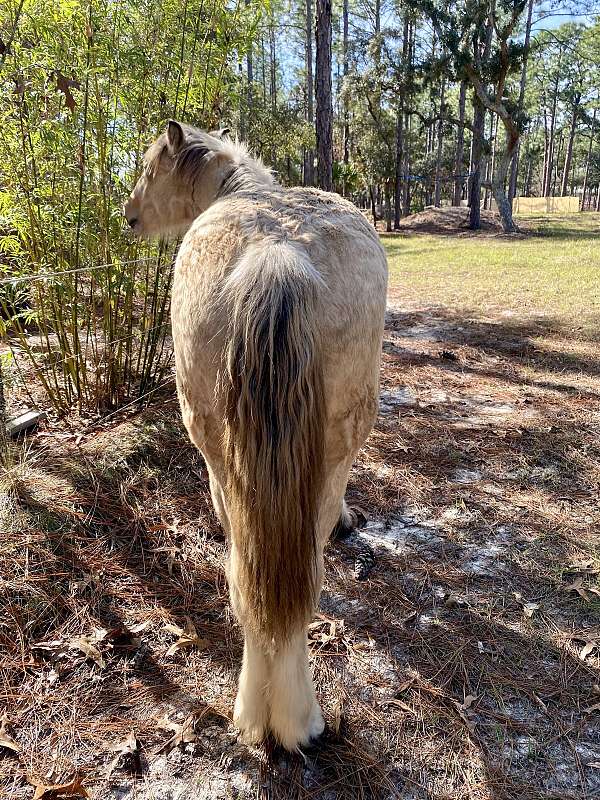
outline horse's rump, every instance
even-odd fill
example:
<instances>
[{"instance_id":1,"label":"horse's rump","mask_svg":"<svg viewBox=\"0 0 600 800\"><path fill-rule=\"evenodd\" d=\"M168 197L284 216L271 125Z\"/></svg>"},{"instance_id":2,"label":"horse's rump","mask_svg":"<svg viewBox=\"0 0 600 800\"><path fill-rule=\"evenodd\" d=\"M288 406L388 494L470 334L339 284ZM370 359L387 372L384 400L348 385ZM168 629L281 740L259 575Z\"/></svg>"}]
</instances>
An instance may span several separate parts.
<instances>
[{"instance_id":1,"label":"horse's rump","mask_svg":"<svg viewBox=\"0 0 600 800\"><path fill-rule=\"evenodd\" d=\"M228 509L233 539L230 581L238 599L236 611L263 641L283 640L310 620L316 600L317 584L317 524L324 469L325 408L321 354L317 326L317 293L324 288L322 279L301 246L271 237L250 246L227 280L223 296L231 314L224 353L225 445Z\"/></svg>"}]
</instances>

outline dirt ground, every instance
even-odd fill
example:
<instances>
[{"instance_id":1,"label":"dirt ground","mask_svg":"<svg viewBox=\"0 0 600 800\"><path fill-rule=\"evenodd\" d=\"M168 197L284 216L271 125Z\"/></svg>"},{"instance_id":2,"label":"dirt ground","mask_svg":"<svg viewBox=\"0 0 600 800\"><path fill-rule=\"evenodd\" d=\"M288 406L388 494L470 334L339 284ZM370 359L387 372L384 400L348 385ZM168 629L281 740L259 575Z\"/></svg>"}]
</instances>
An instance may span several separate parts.
<instances>
[{"instance_id":1,"label":"dirt ground","mask_svg":"<svg viewBox=\"0 0 600 800\"><path fill-rule=\"evenodd\" d=\"M491 211L481 210L481 229L475 233L469 229L469 209L461 207L443 207L439 208L431 206L422 211L401 219L399 230L391 232L397 235L415 234L427 234L445 236L474 237L479 238L505 236L501 224L499 215ZM506 238L519 238L528 234L531 229L530 223L522 218L518 220L519 233ZM379 221L377 227L381 232L385 232L385 221Z\"/></svg>"},{"instance_id":2,"label":"dirt ground","mask_svg":"<svg viewBox=\"0 0 600 800\"><path fill-rule=\"evenodd\" d=\"M36 797L87 796L104 800L197 800L201 798L396 798L404 800L591 798L600 796L600 591L598 584L600 370L596 344L545 319L526 323L509 317L467 318L442 307L408 306L392 292L385 331L380 417L352 472L348 496L369 518L365 528L327 548L327 583L310 633L312 662L328 729L319 747L293 757L268 747L253 750L239 743L230 720L241 653L240 637L229 607L223 569L225 542L211 507L203 462L186 440L173 397L127 420L114 420L99 432L47 431L33 441L23 462L15 465L1 513L1 662L0 795L15 800L33 798L35 786L67 785L72 794L40 794Z\"/></svg>"}]
</instances>

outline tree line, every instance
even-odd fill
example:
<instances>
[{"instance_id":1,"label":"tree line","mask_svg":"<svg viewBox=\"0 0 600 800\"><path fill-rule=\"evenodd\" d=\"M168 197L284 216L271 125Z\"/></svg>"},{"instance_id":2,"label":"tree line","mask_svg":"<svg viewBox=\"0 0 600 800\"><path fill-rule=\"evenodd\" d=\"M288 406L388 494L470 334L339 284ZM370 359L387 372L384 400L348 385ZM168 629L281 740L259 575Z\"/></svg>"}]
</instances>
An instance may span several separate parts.
<instances>
[{"instance_id":1,"label":"tree line","mask_svg":"<svg viewBox=\"0 0 600 800\"><path fill-rule=\"evenodd\" d=\"M140 168L141 153L171 116L208 129L226 125L277 171L280 182L333 188L369 208L392 230L403 217L430 205L469 204L471 227L478 228L481 210L495 202L506 230L513 230L512 199L517 195L578 194L583 209L600 207L600 149L598 104L600 53L600 24L584 1L556 7L546 0L219 0L0 0L0 126L0 257L5 262L23 259L52 266L131 253L133 245L120 237L119 205Z\"/></svg>"},{"instance_id":2,"label":"tree line","mask_svg":"<svg viewBox=\"0 0 600 800\"><path fill-rule=\"evenodd\" d=\"M327 0L306 0L301 6L283 5L269 14L278 14L280 50L258 51L281 76L280 91L288 111L296 116L297 130L307 123L302 157L290 153L290 142L282 143L286 161L276 146L271 154L284 181L313 184L315 154L318 185L367 200L375 216L381 208L388 230L399 225L401 217L429 205L468 203L470 227L479 228L481 209L495 202L506 232L515 230L511 209L515 195L579 194L583 208L598 208L600 181L596 124L600 65L600 25L583 3L557 8L538 0L405 0L401 2L343 0L338 6ZM248 137L259 149L266 139L260 108ZM265 94L254 94L255 106ZM314 127L316 154L310 137ZM316 89L316 109L314 113L313 84Z\"/></svg>"}]
</instances>

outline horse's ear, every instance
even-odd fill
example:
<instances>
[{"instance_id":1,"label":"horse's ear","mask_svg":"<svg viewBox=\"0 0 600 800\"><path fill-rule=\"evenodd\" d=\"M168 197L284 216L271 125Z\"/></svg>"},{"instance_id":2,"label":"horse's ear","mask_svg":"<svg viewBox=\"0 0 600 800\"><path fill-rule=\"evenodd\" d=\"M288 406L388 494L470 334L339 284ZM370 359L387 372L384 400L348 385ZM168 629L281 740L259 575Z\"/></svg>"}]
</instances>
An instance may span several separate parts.
<instances>
[{"instance_id":1,"label":"horse's ear","mask_svg":"<svg viewBox=\"0 0 600 800\"><path fill-rule=\"evenodd\" d=\"M230 131L230 127L223 127L225 128L218 129L211 131L210 130L210 135L218 139L222 139L227 135L228 135Z\"/></svg>"},{"instance_id":2,"label":"horse's ear","mask_svg":"<svg viewBox=\"0 0 600 800\"><path fill-rule=\"evenodd\" d=\"M172 154L177 153L181 148L184 142L185 136L181 125L177 121L169 120L167 127L166 134L168 150Z\"/></svg>"}]
</instances>

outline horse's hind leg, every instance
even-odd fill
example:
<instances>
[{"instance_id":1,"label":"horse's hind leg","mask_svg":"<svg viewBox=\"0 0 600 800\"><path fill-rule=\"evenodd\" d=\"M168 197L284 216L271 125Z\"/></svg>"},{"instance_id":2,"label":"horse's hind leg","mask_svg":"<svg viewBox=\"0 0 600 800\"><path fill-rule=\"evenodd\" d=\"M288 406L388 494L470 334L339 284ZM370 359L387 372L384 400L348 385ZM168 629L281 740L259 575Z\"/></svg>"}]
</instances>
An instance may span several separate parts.
<instances>
[{"instance_id":1,"label":"horse's hind leg","mask_svg":"<svg viewBox=\"0 0 600 800\"><path fill-rule=\"evenodd\" d=\"M309 662L306 630L294 632L285 646L279 647L272 659L269 703L270 707L270 727L276 738L290 751L323 733L324 723L320 708L316 700ZM318 549L318 598L322 581L322 556L323 548L340 513L340 509L345 507L344 496L352 454L335 468L327 481L319 512Z\"/></svg>"},{"instance_id":2,"label":"horse's hind leg","mask_svg":"<svg viewBox=\"0 0 600 800\"><path fill-rule=\"evenodd\" d=\"M246 608L244 599L239 590L237 581L238 567L238 558L235 545L232 540L227 567L231 602L234 611L244 630L244 650L242 666L238 682L238 691L234 708L234 723L240 729L242 740L249 744L255 744L264 739L268 731L268 713L267 690L270 674L270 657L261 641L257 638L248 625L244 623Z\"/></svg>"},{"instance_id":3,"label":"horse's hind leg","mask_svg":"<svg viewBox=\"0 0 600 800\"><path fill-rule=\"evenodd\" d=\"M244 652L242 666L238 684L238 691L234 708L234 723L240 729L242 740L248 744L257 744L266 737L268 725L268 707L266 694L269 680L269 658L262 649L260 644L249 630L245 630Z\"/></svg>"},{"instance_id":4,"label":"horse's hind leg","mask_svg":"<svg viewBox=\"0 0 600 800\"><path fill-rule=\"evenodd\" d=\"M316 699L308 658L307 635L305 630L299 630L290 636L286 642L278 647L272 658L269 698L270 718L270 728L274 736L286 749L293 751L299 746L306 745L323 732L324 723L320 708Z\"/></svg>"}]
</instances>

